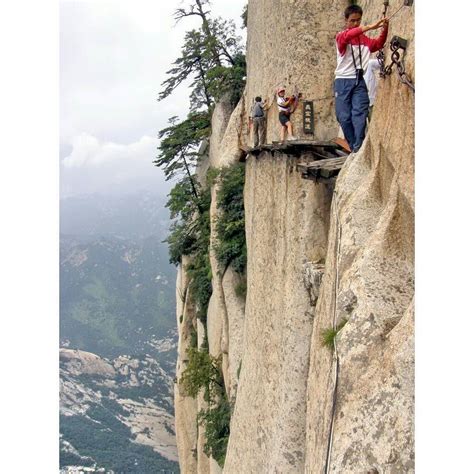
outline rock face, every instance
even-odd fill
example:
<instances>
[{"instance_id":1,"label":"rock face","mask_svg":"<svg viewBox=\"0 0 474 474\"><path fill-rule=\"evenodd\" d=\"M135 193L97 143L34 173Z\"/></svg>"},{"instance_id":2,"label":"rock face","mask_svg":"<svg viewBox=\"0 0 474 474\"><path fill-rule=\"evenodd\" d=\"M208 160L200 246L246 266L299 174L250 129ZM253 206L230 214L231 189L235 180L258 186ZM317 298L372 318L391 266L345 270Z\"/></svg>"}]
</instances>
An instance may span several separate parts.
<instances>
[{"instance_id":1,"label":"rock face","mask_svg":"<svg viewBox=\"0 0 474 474\"><path fill-rule=\"evenodd\" d=\"M102 376L107 378L111 378L115 376L115 371L113 366L108 362L97 355L89 352L77 350L61 349L60 352L60 359L67 367L69 372L74 375L85 374Z\"/></svg>"},{"instance_id":2,"label":"rock face","mask_svg":"<svg viewBox=\"0 0 474 474\"><path fill-rule=\"evenodd\" d=\"M380 472L414 472L413 429L414 365L413 326L414 264L414 95L395 75L381 81L367 138L360 152L350 157L338 178L331 213L331 227L325 273L317 307L311 347L311 362L308 383L306 469L310 472L317 466L327 467L329 472L362 472L376 469ZM405 58L408 75L413 79L413 9L405 8L391 24L389 39L395 34L409 40L410 47ZM339 323L343 318L349 319L336 340L336 354L331 354L317 341L321 329ZM363 4L368 22L377 17L378 10L367 2ZM336 377L336 362L340 368Z\"/></svg>"},{"instance_id":3,"label":"rock face","mask_svg":"<svg viewBox=\"0 0 474 474\"><path fill-rule=\"evenodd\" d=\"M361 150L348 158L334 185L305 180L295 167L301 159L281 153L249 155L246 162L245 207L247 254L247 294L245 302L234 294L237 276L229 269L221 276L211 250L213 289L207 319L210 354L223 357L223 370L227 393L234 407L224 473L414 472L413 404L414 392L413 306L414 286L414 93L400 82L395 72L381 81L367 137ZM223 104L215 110L210 148L209 166L219 168L239 160L240 148L251 143L246 121L254 96L260 95L271 102L276 86L284 84L291 93L295 87L315 106L315 134L303 135L301 107L293 116L298 137L325 141L338 135L332 88L335 54L334 36L343 26L343 13L347 1L305 0L249 0L247 57L248 73L245 94L232 113ZM202 452L202 435L197 432L194 418L199 401L183 400L178 390L176 412L178 445L182 473L220 472L220 468ZM388 40L395 34L409 40L405 61L408 76L414 80L413 7L404 7L391 23ZM278 139L279 127L275 102L268 112L267 142ZM335 350L321 344L321 331L338 326L344 320L348 320L335 339ZM383 5L362 1L365 24L379 18ZM214 188L210 215L217 216ZM402 5L402 0L390 5L389 14ZM184 341L187 328L181 328L180 337ZM181 348L178 370L184 354ZM182 289L183 276L177 278ZM195 457L189 455L193 445ZM226 125L215 125L217 119Z\"/></svg>"},{"instance_id":4,"label":"rock face","mask_svg":"<svg viewBox=\"0 0 474 474\"><path fill-rule=\"evenodd\" d=\"M295 125L295 134L302 138L323 140L337 136L337 125L334 112L334 99L332 91L333 75L335 63L335 49L334 36L343 24L343 12L348 2L341 0L296 0L284 1L262 0L254 1L250 0L248 5L247 82L245 105L249 111L253 100L258 94L273 104L268 112L267 141L279 140L279 125L275 94L276 87L283 86L287 88L287 95L299 92L303 95L302 100L313 101L315 118L315 134L305 135L302 129L302 102L292 118Z\"/></svg>"},{"instance_id":5,"label":"rock face","mask_svg":"<svg viewBox=\"0 0 474 474\"><path fill-rule=\"evenodd\" d=\"M245 194L248 255L246 308L242 365L226 463L225 472L237 472L243 462L245 472L274 472L278 468L285 472L301 472L303 467L306 400L306 382L308 376L310 341L314 315L310 299L304 284L304 265L307 261L322 259L326 253L332 187L302 179L295 167L296 160L283 156L261 156L257 160L253 157L247 161Z\"/></svg>"},{"instance_id":6,"label":"rock face","mask_svg":"<svg viewBox=\"0 0 474 474\"><path fill-rule=\"evenodd\" d=\"M186 472L197 472L197 429L196 424L197 408L197 404L196 400L186 396L179 384L175 384L175 395L174 399L175 411L176 435L180 467L181 471ZM185 367L187 358L186 351L191 343L191 334L195 329L189 323L193 318L194 314L194 310L189 303L189 296L187 291L188 281L187 274L183 269L187 264L187 259L183 256L182 266L178 268L177 279L177 292L176 296L177 306L177 324L179 329L178 352L178 360L175 380L179 380Z\"/></svg>"}]
</instances>

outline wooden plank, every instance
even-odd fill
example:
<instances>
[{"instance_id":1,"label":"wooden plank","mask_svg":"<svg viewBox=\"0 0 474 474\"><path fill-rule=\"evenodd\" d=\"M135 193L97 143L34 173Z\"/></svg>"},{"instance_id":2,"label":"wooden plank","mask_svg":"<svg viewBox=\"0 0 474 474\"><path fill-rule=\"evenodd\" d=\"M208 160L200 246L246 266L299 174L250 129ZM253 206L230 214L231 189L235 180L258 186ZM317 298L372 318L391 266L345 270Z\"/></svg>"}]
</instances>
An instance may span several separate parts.
<instances>
[{"instance_id":1,"label":"wooden plank","mask_svg":"<svg viewBox=\"0 0 474 474\"><path fill-rule=\"evenodd\" d=\"M313 159L312 164L321 162L321 165L317 165L318 168L330 160L332 166L338 166L339 168L343 165L334 160L346 159L347 155L340 145L332 141L297 140L291 141L279 142L275 141L270 144L263 144L252 148L241 145L241 152L247 156L241 158L242 161L246 161L250 155L258 157L262 152L268 152L272 154L277 153L281 153L294 156L298 158L305 154L311 154Z\"/></svg>"},{"instance_id":2,"label":"wooden plank","mask_svg":"<svg viewBox=\"0 0 474 474\"><path fill-rule=\"evenodd\" d=\"M343 157L339 158L333 158L322 160L314 161L307 164L308 169L320 169L325 168L340 169L346 161L347 157Z\"/></svg>"},{"instance_id":3,"label":"wooden plank","mask_svg":"<svg viewBox=\"0 0 474 474\"><path fill-rule=\"evenodd\" d=\"M296 146L323 147L335 148L339 145L333 141L319 141L311 140L299 139L297 140L288 140L284 142L278 141L273 141L271 146L287 146L291 147ZM262 147L270 145L267 144L265 145L261 145Z\"/></svg>"},{"instance_id":4,"label":"wooden plank","mask_svg":"<svg viewBox=\"0 0 474 474\"><path fill-rule=\"evenodd\" d=\"M306 140L303 139L299 140L294 140L282 142L280 141L273 141L272 143L264 144L254 147L241 146L240 148L244 153L253 152L264 150L274 150L290 148L298 147L317 148L328 148L332 150L336 149L341 148L341 145L333 140L329 141L322 141Z\"/></svg>"},{"instance_id":5,"label":"wooden plank","mask_svg":"<svg viewBox=\"0 0 474 474\"><path fill-rule=\"evenodd\" d=\"M347 160L347 156L343 156L345 157L331 158L330 158L322 160L318 160L308 163L309 166L316 166L320 167L325 165L328 164L342 164Z\"/></svg>"},{"instance_id":6,"label":"wooden plank","mask_svg":"<svg viewBox=\"0 0 474 474\"><path fill-rule=\"evenodd\" d=\"M339 157L343 157L347 156L347 152L345 151L340 150L338 149L334 149L334 153Z\"/></svg>"}]
</instances>

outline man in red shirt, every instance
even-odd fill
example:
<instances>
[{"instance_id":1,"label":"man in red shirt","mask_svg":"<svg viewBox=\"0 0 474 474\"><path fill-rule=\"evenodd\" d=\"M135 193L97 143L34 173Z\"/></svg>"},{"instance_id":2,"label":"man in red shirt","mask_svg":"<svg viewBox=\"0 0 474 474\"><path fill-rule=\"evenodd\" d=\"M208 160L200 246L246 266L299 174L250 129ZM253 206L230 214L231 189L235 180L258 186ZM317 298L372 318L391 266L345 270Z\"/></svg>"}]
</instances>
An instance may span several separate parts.
<instances>
[{"instance_id":1,"label":"man in red shirt","mask_svg":"<svg viewBox=\"0 0 474 474\"><path fill-rule=\"evenodd\" d=\"M335 72L334 88L337 120L340 124L352 152L357 152L361 146L365 136L366 122L369 109L369 98L366 84L363 78L364 71L366 70L371 53L382 49L388 34L388 20L384 18L371 25L365 26L360 26L363 12L361 7L357 5L351 5L345 9L346 29L336 35L337 57L337 66ZM364 34L366 31L378 29L383 28L378 38L370 38Z\"/></svg>"}]
</instances>

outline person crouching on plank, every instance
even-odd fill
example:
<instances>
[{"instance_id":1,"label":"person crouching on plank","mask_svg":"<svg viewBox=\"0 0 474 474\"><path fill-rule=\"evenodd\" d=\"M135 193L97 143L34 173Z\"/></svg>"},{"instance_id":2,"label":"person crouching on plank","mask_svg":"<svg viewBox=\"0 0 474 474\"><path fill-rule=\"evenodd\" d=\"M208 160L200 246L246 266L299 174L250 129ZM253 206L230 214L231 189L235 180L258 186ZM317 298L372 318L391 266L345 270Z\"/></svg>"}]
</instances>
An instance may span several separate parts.
<instances>
[{"instance_id":1,"label":"person crouching on plank","mask_svg":"<svg viewBox=\"0 0 474 474\"><path fill-rule=\"evenodd\" d=\"M293 97L285 98L285 89L280 87L277 91L277 102L279 113L279 120L281 124L280 138L282 142L285 141L285 134L288 129L288 140L296 140L296 137L293 136L293 126L290 120L291 110L292 105L296 99Z\"/></svg>"}]
</instances>

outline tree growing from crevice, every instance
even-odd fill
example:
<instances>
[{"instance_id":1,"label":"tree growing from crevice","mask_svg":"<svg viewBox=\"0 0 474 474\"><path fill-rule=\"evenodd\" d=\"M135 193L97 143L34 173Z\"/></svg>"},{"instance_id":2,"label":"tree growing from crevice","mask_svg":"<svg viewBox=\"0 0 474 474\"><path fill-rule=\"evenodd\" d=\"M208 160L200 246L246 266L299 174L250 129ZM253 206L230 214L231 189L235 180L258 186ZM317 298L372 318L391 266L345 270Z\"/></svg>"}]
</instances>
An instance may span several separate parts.
<instances>
[{"instance_id":1,"label":"tree growing from crevice","mask_svg":"<svg viewBox=\"0 0 474 474\"><path fill-rule=\"evenodd\" d=\"M170 260L174 263L179 263L181 259L177 252L184 251L188 254L200 247L197 243L206 232L202 230L206 226L193 222L195 210L202 216L208 212L195 175L195 170L199 160L199 147L203 140L208 139L211 133L211 116L214 103L225 93L235 105L243 91L246 71L245 56L233 22L221 18L213 19L209 8L210 4L209 0L192 0L188 6L176 10L174 16L177 22L192 16L198 16L201 20L201 28L188 31L185 36L181 54L167 73L168 77L163 83L163 89L157 99L162 100L171 95L179 85L189 78L191 79L191 110L186 119L180 122L177 117L170 117L169 126L159 131L160 144L158 156L153 163L164 170L166 179L181 177L170 195L170 199L167 205L170 209L172 219L178 218L172 225L170 234L167 240L170 248Z\"/></svg>"},{"instance_id":2,"label":"tree growing from crevice","mask_svg":"<svg viewBox=\"0 0 474 474\"><path fill-rule=\"evenodd\" d=\"M248 4L246 4L243 9L241 16L243 28L247 28L248 20Z\"/></svg>"},{"instance_id":3,"label":"tree growing from crevice","mask_svg":"<svg viewBox=\"0 0 474 474\"><path fill-rule=\"evenodd\" d=\"M188 362L186 368L183 372L179 382L182 385L188 396L196 398L202 388L204 391L204 401L209 402L217 395L219 395L224 387L224 383L220 369L221 362L220 359L212 356L206 351L195 347L189 347L186 352L188 357Z\"/></svg>"},{"instance_id":4,"label":"tree growing from crevice","mask_svg":"<svg viewBox=\"0 0 474 474\"><path fill-rule=\"evenodd\" d=\"M222 274L230 264L238 274L243 275L246 269L247 254L245 230L244 188L245 178L245 164L239 163L221 169L219 176L219 181L220 185L217 192L217 208L219 212L216 218L216 231L217 239L214 249Z\"/></svg>"},{"instance_id":5,"label":"tree growing from crevice","mask_svg":"<svg viewBox=\"0 0 474 474\"><path fill-rule=\"evenodd\" d=\"M157 133L160 139L159 154L154 163L164 170L166 179L180 178L170 193L167 205L174 220L167 241L169 245L170 261L175 264L181 263L183 254L189 256L189 263L185 269L189 277L189 296L196 309L196 315L206 328L207 311L212 291L212 273L209 256L210 246L210 179L205 184L197 181L195 171L200 159L199 149L202 142L211 136L211 117L215 103L224 97L234 106L239 102L245 85L246 61L242 45L233 22L220 18L211 18L210 0L190 0L189 4L175 11L174 17L178 23L189 17L199 17L201 26L186 32L180 55L173 63L158 95L159 102L172 95L181 84L190 82L190 114L180 122L177 117L170 118L169 125ZM209 407L199 413L198 422L205 428L206 440L204 452L223 466L230 429L230 406L226 395L222 373L222 360L211 357L205 343L199 348L193 343L188 353L189 363L180 382L191 396L195 396L202 387ZM237 261L236 256L226 253L226 258Z\"/></svg>"},{"instance_id":6,"label":"tree growing from crevice","mask_svg":"<svg viewBox=\"0 0 474 474\"><path fill-rule=\"evenodd\" d=\"M187 351L188 361L187 367L183 372L179 382L189 396L196 398L202 389L204 401L208 404L205 408L199 411L197 418L198 424L204 427L205 435L205 443L203 449L206 455L213 457L222 468L224 466L225 458L230 431L231 407L226 394L223 376L221 369L222 363L222 357L212 357L207 350L189 347Z\"/></svg>"},{"instance_id":7,"label":"tree growing from crevice","mask_svg":"<svg viewBox=\"0 0 474 474\"><path fill-rule=\"evenodd\" d=\"M162 100L171 95L179 85L191 78L190 112L185 120L179 122L176 116L169 119L169 126L159 131L158 136L161 140L158 149L160 153L153 163L164 170L167 180L179 175L184 176L191 188L194 203L201 214L205 211L200 205L194 171L198 161L198 149L201 142L210 136L211 130L210 117L215 103L226 94L234 106L240 98L245 84L246 64L242 47L233 22L221 18L213 19L209 8L210 4L209 0L193 0L188 7L176 9L174 16L177 22L192 16L198 16L201 20L201 28L188 31L185 35L180 57L175 60L172 67L167 73L168 77L162 84L163 88L157 99Z\"/></svg>"},{"instance_id":8,"label":"tree growing from crevice","mask_svg":"<svg viewBox=\"0 0 474 474\"><path fill-rule=\"evenodd\" d=\"M192 30L186 33L180 57L176 59L171 69L167 73L168 77L162 84L163 88L158 97L158 101L168 97L182 82L191 77L191 110L198 110L204 106L209 110L226 93L237 90L239 95L235 94L230 99L233 105L237 103L242 91L245 80L246 68L241 39L237 34L234 22L220 17L215 19L211 18L209 7L209 0L195 0L186 8L180 8L176 10L174 16L177 22L187 17L198 16L201 20L201 28Z\"/></svg>"},{"instance_id":9,"label":"tree growing from crevice","mask_svg":"<svg viewBox=\"0 0 474 474\"><path fill-rule=\"evenodd\" d=\"M184 42L181 52L181 56L173 62L173 67L167 71L168 78L162 84L163 90L159 93L158 100L162 100L170 96L179 85L189 78L192 78L191 89L191 110L198 110L204 106L209 110L212 108L212 99L209 89L210 85L207 73L212 67L206 45L207 41L205 36L202 31L192 30L185 34Z\"/></svg>"},{"instance_id":10,"label":"tree growing from crevice","mask_svg":"<svg viewBox=\"0 0 474 474\"><path fill-rule=\"evenodd\" d=\"M169 235L165 241L168 243L171 263L180 264L182 255L194 255L194 260L199 262L198 267L207 266L209 250L210 220L209 211L211 198L209 186L203 187L184 177L171 191L166 205L170 210L170 216L174 221L171 226ZM194 299L196 291L195 282L191 282L189 289ZM210 278L208 283L205 288L210 288ZM194 193L193 186L195 186L197 198ZM201 296L199 302L204 301ZM199 294L205 292L199 290Z\"/></svg>"},{"instance_id":11,"label":"tree growing from crevice","mask_svg":"<svg viewBox=\"0 0 474 474\"><path fill-rule=\"evenodd\" d=\"M208 112L191 112L185 121L177 123L177 117L173 117L169 119L170 126L160 130L158 135L161 140L158 149L160 153L154 162L155 165L163 169L167 180L171 179L178 174L185 173L185 178L191 186L196 205L202 214L203 210L199 208L199 197L195 181L191 169L195 167L199 156L198 152L198 148L202 140L209 135L210 127L210 118Z\"/></svg>"}]
</instances>

